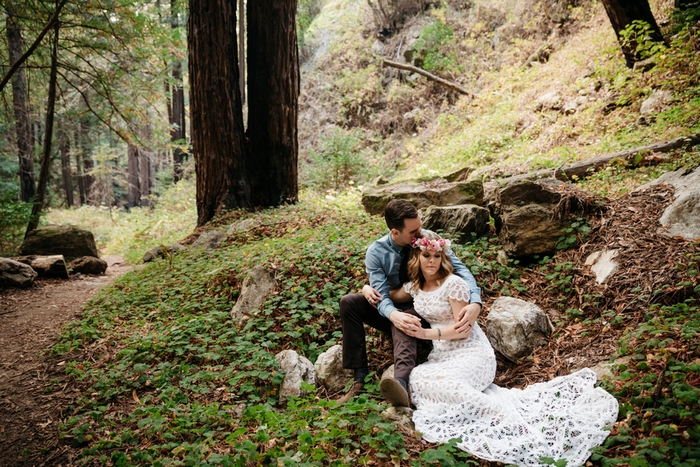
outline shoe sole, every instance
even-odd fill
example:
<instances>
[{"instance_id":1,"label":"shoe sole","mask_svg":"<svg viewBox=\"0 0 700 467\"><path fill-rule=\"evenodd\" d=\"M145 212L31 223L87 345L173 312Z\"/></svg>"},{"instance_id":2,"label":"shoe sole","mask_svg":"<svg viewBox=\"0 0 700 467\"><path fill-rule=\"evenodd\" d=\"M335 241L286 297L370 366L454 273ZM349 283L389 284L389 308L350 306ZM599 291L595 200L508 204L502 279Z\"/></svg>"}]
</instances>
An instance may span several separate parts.
<instances>
[{"instance_id":1,"label":"shoe sole","mask_svg":"<svg viewBox=\"0 0 700 467\"><path fill-rule=\"evenodd\" d=\"M387 401L395 407L409 407L410 403L407 391L403 387L396 379L390 379L388 378L381 381L380 386L380 391L385 400Z\"/></svg>"}]
</instances>

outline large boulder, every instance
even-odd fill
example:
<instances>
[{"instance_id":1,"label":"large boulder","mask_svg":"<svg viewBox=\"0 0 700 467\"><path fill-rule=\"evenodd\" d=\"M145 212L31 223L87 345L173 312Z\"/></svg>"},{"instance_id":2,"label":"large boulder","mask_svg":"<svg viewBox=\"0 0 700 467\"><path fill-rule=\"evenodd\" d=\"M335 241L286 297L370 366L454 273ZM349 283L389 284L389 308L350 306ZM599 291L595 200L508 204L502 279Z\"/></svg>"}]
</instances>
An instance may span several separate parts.
<instances>
[{"instance_id":1,"label":"large boulder","mask_svg":"<svg viewBox=\"0 0 700 467\"><path fill-rule=\"evenodd\" d=\"M28 288L32 285L38 274L29 266L20 262L5 258L0 258L0 287L7 288L7 287Z\"/></svg>"},{"instance_id":2,"label":"large boulder","mask_svg":"<svg viewBox=\"0 0 700 467\"><path fill-rule=\"evenodd\" d=\"M480 180L475 180L455 182L448 182L444 180L437 180L429 182L407 182L396 184L367 187L362 196L362 203L366 211L372 214L382 214L386 205L393 199L404 199L409 201L418 209L426 208L433 205L442 206L448 206L468 204L482 205L484 195L483 184Z\"/></svg>"},{"instance_id":3,"label":"large boulder","mask_svg":"<svg viewBox=\"0 0 700 467\"><path fill-rule=\"evenodd\" d=\"M700 166L693 170L683 169L673 172L668 172L649 184L638 189L643 189L651 185L660 184L669 184L675 187L674 202L664 210L659 221L663 225L662 233L672 236L679 236L691 240L700 238Z\"/></svg>"},{"instance_id":4,"label":"large boulder","mask_svg":"<svg viewBox=\"0 0 700 467\"><path fill-rule=\"evenodd\" d=\"M549 319L538 306L532 303L520 299L509 297L500 297L492 305L486 320L486 333L493 347L505 357L513 361L530 354L533 350L541 345L545 339L553 333L554 327Z\"/></svg>"},{"instance_id":5,"label":"large boulder","mask_svg":"<svg viewBox=\"0 0 700 467\"><path fill-rule=\"evenodd\" d=\"M31 255L45 256L58 255L63 255L66 262L69 262L77 258L84 256L88 256L99 257L93 234L89 231L75 226L67 225L50 225L37 228L33 230L28 234L20 248L20 255L26 256Z\"/></svg>"},{"instance_id":6,"label":"large boulder","mask_svg":"<svg viewBox=\"0 0 700 467\"><path fill-rule=\"evenodd\" d=\"M235 323L237 324L251 315L254 310L259 309L267 295L274 290L275 282L273 274L264 267L255 267L248 275L244 281L237 301L231 312L231 316Z\"/></svg>"},{"instance_id":7,"label":"large boulder","mask_svg":"<svg viewBox=\"0 0 700 467\"><path fill-rule=\"evenodd\" d=\"M297 397L302 396L306 393L301 387L302 381L309 384L314 385L316 380L314 365L306 358L297 354L294 350L284 350L275 355L279 363L281 369L285 372L285 376L279 391L279 405L285 404L290 397Z\"/></svg>"},{"instance_id":8,"label":"large boulder","mask_svg":"<svg viewBox=\"0 0 700 467\"><path fill-rule=\"evenodd\" d=\"M479 206L466 204L468 205L446 206L447 207L438 206L431 206L421 212L421 218L426 229L444 232L445 236L459 242L467 241L471 239L473 234L477 236L487 233L489 229L490 214L488 209Z\"/></svg>"},{"instance_id":9,"label":"large boulder","mask_svg":"<svg viewBox=\"0 0 700 467\"><path fill-rule=\"evenodd\" d=\"M509 257L525 257L553 253L566 228L578 217L584 216L588 211L599 209L602 204L591 194L579 189L571 184L554 179L526 180L505 181L496 191L493 213L503 248Z\"/></svg>"},{"instance_id":10,"label":"large boulder","mask_svg":"<svg viewBox=\"0 0 700 467\"><path fill-rule=\"evenodd\" d=\"M315 363L316 377L319 384L326 388L329 393L337 393L344 389L346 385L353 377L353 370L343 368L342 361L342 345L334 345L320 355Z\"/></svg>"},{"instance_id":11,"label":"large boulder","mask_svg":"<svg viewBox=\"0 0 700 467\"><path fill-rule=\"evenodd\" d=\"M40 256L34 255L14 257L13 259L31 267L40 277L57 278L68 279L69 277L68 271L64 257L60 255Z\"/></svg>"},{"instance_id":12,"label":"large boulder","mask_svg":"<svg viewBox=\"0 0 700 467\"><path fill-rule=\"evenodd\" d=\"M96 257L89 256L85 256L72 261L68 264L68 268L73 274L77 273L95 275L99 275L104 274L108 266L106 261Z\"/></svg>"}]
</instances>

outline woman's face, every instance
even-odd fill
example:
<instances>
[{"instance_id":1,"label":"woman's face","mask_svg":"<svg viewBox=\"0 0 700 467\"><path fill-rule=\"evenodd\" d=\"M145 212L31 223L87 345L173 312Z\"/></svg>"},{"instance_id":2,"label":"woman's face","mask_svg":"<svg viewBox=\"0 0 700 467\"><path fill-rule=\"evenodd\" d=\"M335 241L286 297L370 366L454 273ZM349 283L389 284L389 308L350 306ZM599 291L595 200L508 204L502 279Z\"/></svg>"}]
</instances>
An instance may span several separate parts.
<instances>
[{"instance_id":1,"label":"woman's face","mask_svg":"<svg viewBox=\"0 0 700 467\"><path fill-rule=\"evenodd\" d=\"M440 269L441 264L442 260L442 252L437 252L431 251L425 250L427 251L421 251L419 258L421 271L426 279L431 277L435 275Z\"/></svg>"}]
</instances>

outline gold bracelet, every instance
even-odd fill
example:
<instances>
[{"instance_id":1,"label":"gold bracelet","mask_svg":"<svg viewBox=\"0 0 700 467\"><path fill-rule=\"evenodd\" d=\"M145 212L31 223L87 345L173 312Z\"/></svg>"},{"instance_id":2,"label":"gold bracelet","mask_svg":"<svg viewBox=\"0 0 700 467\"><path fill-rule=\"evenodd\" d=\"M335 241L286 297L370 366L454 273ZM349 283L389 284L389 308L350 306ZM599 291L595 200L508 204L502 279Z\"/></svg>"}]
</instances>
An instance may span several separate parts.
<instances>
[{"instance_id":1,"label":"gold bracelet","mask_svg":"<svg viewBox=\"0 0 700 467\"><path fill-rule=\"evenodd\" d=\"M438 338L438 340L441 340L441 329L439 328L437 328Z\"/></svg>"}]
</instances>

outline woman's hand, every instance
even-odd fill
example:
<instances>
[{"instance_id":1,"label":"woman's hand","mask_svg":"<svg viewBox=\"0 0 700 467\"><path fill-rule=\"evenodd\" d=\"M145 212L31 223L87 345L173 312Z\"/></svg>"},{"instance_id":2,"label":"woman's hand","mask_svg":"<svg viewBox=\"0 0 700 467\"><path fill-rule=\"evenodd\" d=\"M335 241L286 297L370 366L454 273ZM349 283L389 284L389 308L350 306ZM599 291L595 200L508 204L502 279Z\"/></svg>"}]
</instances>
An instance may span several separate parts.
<instances>
[{"instance_id":1,"label":"woman's hand","mask_svg":"<svg viewBox=\"0 0 700 467\"><path fill-rule=\"evenodd\" d=\"M467 338L475 324L481 310L481 305L477 303L472 303L465 306L459 311L458 320L455 325L455 331Z\"/></svg>"},{"instance_id":2,"label":"woman's hand","mask_svg":"<svg viewBox=\"0 0 700 467\"><path fill-rule=\"evenodd\" d=\"M369 303L376 308L378 304L382 299L381 294L375 289L370 286L371 285L365 284L362 289L362 294Z\"/></svg>"}]
</instances>

